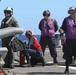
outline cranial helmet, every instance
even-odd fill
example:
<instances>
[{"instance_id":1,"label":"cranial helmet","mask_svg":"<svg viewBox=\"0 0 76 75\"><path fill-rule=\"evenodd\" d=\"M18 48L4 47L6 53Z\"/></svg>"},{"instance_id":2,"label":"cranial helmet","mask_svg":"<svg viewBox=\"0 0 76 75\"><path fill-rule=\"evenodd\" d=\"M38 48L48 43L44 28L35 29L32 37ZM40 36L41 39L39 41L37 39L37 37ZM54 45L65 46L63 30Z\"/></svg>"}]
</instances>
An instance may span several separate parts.
<instances>
[{"instance_id":1,"label":"cranial helmet","mask_svg":"<svg viewBox=\"0 0 76 75\"><path fill-rule=\"evenodd\" d=\"M43 13L43 16L47 15L50 16L50 11L49 10L45 10Z\"/></svg>"},{"instance_id":2,"label":"cranial helmet","mask_svg":"<svg viewBox=\"0 0 76 75\"><path fill-rule=\"evenodd\" d=\"M10 13L8 14L13 15L13 8L7 7L4 11L4 13Z\"/></svg>"},{"instance_id":3,"label":"cranial helmet","mask_svg":"<svg viewBox=\"0 0 76 75\"><path fill-rule=\"evenodd\" d=\"M27 37L27 35L32 36L33 34L34 33L30 30L27 30L25 34Z\"/></svg>"},{"instance_id":4,"label":"cranial helmet","mask_svg":"<svg viewBox=\"0 0 76 75\"><path fill-rule=\"evenodd\" d=\"M69 8L68 13L69 15L71 11L75 11L76 13L76 7L73 6Z\"/></svg>"}]
</instances>

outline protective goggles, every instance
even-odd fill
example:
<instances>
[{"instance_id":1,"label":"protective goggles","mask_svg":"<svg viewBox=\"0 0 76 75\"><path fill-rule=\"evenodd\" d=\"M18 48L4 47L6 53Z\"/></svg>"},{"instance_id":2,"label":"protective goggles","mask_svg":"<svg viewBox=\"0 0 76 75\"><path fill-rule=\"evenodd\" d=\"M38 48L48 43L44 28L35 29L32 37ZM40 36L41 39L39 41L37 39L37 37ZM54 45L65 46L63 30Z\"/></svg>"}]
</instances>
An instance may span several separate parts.
<instances>
[{"instance_id":1,"label":"protective goggles","mask_svg":"<svg viewBox=\"0 0 76 75\"><path fill-rule=\"evenodd\" d=\"M5 10L4 12L6 15L6 13L10 14L11 12L12 11Z\"/></svg>"},{"instance_id":2,"label":"protective goggles","mask_svg":"<svg viewBox=\"0 0 76 75\"><path fill-rule=\"evenodd\" d=\"M26 36L30 36L30 34L26 34Z\"/></svg>"},{"instance_id":3,"label":"protective goggles","mask_svg":"<svg viewBox=\"0 0 76 75\"><path fill-rule=\"evenodd\" d=\"M46 16L50 16L50 14L43 14L44 18Z\"/></svg>"},{"instance_id":4,"label":"protective goggles","mask_svg":"<svg viewBox=\"0 0 76 75\"><path fill-rule=\"evenodd\" d=\"M70 13L75 14L76 12L75 10L71 10Z\"/></svg>"}]
</instances>

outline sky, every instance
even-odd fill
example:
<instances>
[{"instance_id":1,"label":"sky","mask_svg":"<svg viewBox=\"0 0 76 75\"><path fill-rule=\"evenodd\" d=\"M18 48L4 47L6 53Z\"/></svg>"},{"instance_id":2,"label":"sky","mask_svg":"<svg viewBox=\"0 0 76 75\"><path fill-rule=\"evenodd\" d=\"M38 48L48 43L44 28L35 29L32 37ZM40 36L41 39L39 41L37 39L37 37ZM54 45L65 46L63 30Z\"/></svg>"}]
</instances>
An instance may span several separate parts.
<instances>
[{"instance_id":1,"label":"sky","mask_svg":"<svg viewBox=\"0 0 76 75\"><path fill-rule=\"evenodd\" d=\"M0 5L0 24L2 20L4 17L5 17L3 12L6 7L12 7L14 11L12 12L14 12L13 15L17 20L19 24L20 27L24 29L24 31L28 30L32 30L33 31L35 35L39 35L40 34L40 30L38 28L39 23L42 18L43 18L42 14L44 10L49 10L51 13L51 17L56 19L58 23L58 27L60 27L62 24L63 19L68 16L67 10L68 12L69 8L69 7L74 6L76 6L76 0L1 0Z\"/></svg>"}]
</instances>

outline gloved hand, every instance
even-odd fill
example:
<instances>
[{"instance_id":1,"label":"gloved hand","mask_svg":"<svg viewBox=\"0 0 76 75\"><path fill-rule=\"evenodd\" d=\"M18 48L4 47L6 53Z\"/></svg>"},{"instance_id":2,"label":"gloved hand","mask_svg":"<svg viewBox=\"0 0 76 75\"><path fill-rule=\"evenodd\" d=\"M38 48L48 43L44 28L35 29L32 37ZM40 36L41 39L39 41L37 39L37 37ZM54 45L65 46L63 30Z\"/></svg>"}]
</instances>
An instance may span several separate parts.
<instances>
[{"instance_id":1,"label":"gloved hand","mask_svg":"<svg viewBox=\"0 0 76 75\"><path fill-rule=\"evenodd\" d=\"M60 28L59 30L60 34L64 34L64 30L63 30Z\"/></svg>"}]
</instances>

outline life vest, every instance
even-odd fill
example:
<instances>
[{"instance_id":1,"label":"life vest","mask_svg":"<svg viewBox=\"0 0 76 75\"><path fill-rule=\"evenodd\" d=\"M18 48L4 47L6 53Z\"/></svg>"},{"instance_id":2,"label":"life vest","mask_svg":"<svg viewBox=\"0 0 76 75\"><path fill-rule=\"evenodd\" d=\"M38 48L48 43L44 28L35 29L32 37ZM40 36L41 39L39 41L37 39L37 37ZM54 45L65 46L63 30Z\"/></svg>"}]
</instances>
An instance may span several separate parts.
<instances>
[{"instance_id":1,"label":"life vest","mask_svg":"<svg viewBox=\"0 0 76 75\"><path fill-rule=\"evenodd\" d=\"M66 36L67 39L76 39L76 19L75 17L75 22L72 20L70 16L66 18L67 27Z\"/></svg>"},{"instance_id":2,"label":"life vest","mask_svg":"<svg viewBox=\"0 0 76 75\"><path fill-rule=\"evenodd\" d=\"M49 18L48 22L44 19L41 20L41 29L42 27L41 31L41 35L44 36L49 36L50 37L55 36L55 30L54 23L54 19L50 18Z\"/></svg>"},{"instance_id":3,"label":"life vest","mask_svg":"<svg viewBox=\"0 0 76 75\"><path fill-rule=\"evenodd\" d=\"M35 36L31 36L31 38L29 42L29 46L30 44L31 46L30 45L31 49L38 50L42 50L42 49L36 37ZM30 43L33 42L33 44Z\"/></svg>"}]
</instances>

